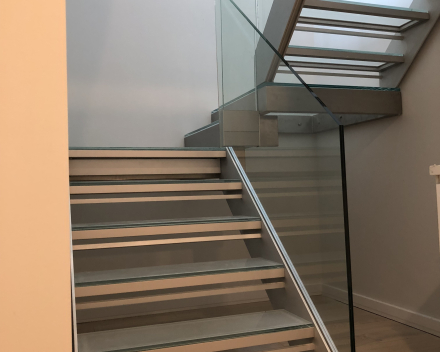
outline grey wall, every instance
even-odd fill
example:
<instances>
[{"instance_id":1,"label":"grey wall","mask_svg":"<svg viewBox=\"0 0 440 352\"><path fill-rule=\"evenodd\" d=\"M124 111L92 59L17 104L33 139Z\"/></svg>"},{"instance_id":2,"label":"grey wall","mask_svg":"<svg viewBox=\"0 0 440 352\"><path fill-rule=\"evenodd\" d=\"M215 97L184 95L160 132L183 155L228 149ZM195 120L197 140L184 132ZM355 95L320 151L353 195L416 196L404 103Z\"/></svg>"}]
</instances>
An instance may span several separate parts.
<instances>
[{"instance_id":1,"label":"grey wall","mask_svg":"<svg viewBox=\"0 0 440 352\"><path fill-rule=\"evenodd\" d=\"M358 305L440 335L440 261L435 186L435 178L429 175L428 167L432 164L440 164L440 77L439 68L440 46L440 23L438 23L410 69L401 87L403 99L403 116L375 121L347 128L346 133L349 209L351 233L355 300Z\"/></svg>"},{"instance_id":2,"label":"grey wall","mask_svg":"<svg viewBox=\"0 0 440 352\"><path fill-rule=\"evenodd\" d=\"M210 112L217 107L217 85L214 0L67 0L67 32L69 111L69 137L71 146L153 146L174 147L183 146L183 135L210 122Z\"/></svg>"}]
</instances>

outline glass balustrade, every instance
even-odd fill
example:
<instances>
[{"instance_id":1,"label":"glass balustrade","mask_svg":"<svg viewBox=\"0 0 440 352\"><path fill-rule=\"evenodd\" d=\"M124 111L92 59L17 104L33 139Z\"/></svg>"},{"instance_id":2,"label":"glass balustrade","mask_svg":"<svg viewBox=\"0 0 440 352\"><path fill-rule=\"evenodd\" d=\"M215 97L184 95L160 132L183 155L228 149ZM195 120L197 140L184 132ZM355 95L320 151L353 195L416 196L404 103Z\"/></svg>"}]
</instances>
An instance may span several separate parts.
<instances>
[{"instance_id":1,"label":"glass balustrade","mask_svg":"<svg viewBox=\"0 0 440 352\"><path fill-rule=\"evenodd\" d=\"M275 118L278 124L278 146L268 147L252 147L253 140L244 133L238 134L243 146L234 149L277 234L295 267L325 326L339 351L354 351L349 250L345 195L344 156L342 116L335 116L294 70L277 50L282 39L284 29L289 19L289 13L283 13L283 5L286 11L294 6L295 1L282 1L217 0L217 17L219 101L220 126L224 122L221 117L229 112L260 114L260 120ZM221 142L226 146L232 145L228 139Z\"/></svg>"}]
</instances>

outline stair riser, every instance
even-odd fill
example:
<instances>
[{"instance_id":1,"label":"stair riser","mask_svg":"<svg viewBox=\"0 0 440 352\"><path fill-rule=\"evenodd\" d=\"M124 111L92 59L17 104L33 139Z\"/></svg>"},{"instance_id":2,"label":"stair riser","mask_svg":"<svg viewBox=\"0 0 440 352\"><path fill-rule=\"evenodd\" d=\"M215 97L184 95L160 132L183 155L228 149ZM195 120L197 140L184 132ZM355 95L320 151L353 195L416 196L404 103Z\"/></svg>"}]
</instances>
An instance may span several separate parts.
<instances>
[{"instance_id":1,"label":"stair riser","mask_svg":"<svg viewBox=\"0 0 440 352\"><path fill-rule=\"evenodd\" d=\"M336 59L345 60L368 61L376 62L399 63L404 63L404 57L400 55L389 55L385 53L381 54L380 53L358 52L353 51L333 50L328 49L324 50L319 48L315 48L289 47L286 53L287 56L311 57L315 58Z\"/></svg>"},{"instance_id":2,"label":"stair riser","mask_svg":"<svg viewBox=\"0 0 440 352\"><path fill-rule=\"evenodd\" d=\"M69 162L70 172L70 176L97 176L120 175L152 175L193 174L220 174L220 163L219 159L71 159Z\"/></svg>"},{"instance_id":3,"label":"stair riser","mask_svg":"<svg viewBox=\"0 0 440 352\"><path fill-rule=\"evenodd\" d=\"M173 244L194 243L205 242L228 241L234 240L257 239L261 238L261 234L246 234L242 235L233 235L217 236L197 237L189 238L167 239L161 240L139 241L124 242L110 243L92 244L80 245L73 245L73 251L82 250L90 250L101 249L120 248L137 247L146 246L169 245Z\"/></svg>"},{"instance_id":4,"label":"stair riser","mask_svg":"<svg viewBox=\"0 0 440 352\"><path fill-rule=\"evenodd\" d=\"M275 278L280 278L284 277L284 268L232 273L196 276L157 280L142 281L119 284L113 284L96 286L78 287L75 288L75 297L84 297L131 292L136 292L150 290L165 289L183 287L188 287L200 285L204 285L226 283Z\"/></svg>"},{"instance_id":5,"label":"stair riser","mask_svg":"<svg viewBox=\"0 0 440 352\"><path fill-rule=\"evenodd\" d=\"M241 182L231 182L229 183L220 183L208 184L210 183L202 184L159 184L137 185L120 185L98 186L70 186L70 194L101 194L124 193L162 192L195 191L216 191L237 190L241 190L242 186Z\"/></svg>"},{"instance_id":6,"label":"stair riser","mask_svg":"<svg viewBox=\"0 0 440 352\"><path fill-rule=\"evenodd\" d=\"M239 194L231 194L227 195L211 195L189 196L173 196L151 197L142 197L120 198L109 198L87 199L71 199L70 204L96 204L119 203L126 203L149 202L177 201L211 200L232 199L241 199L243 195Z\"/></svg>"},{"instance_id":7,"label":"stair riser","mask_svg":"<svg viewBox=\"0 0 440 352\"><path fill-rule=\"evenodd\" d=\"M96 230L74 231L72 233L73 240L106 238L129 237L174 234L194 233L203 232L231 231L236 230L256 230L261 229L261 221L251 221L249 222L223 223L207 224L180 225L176 226L141 227L133 228L126 228L108 229Z\"/></svg>"},{"instance_id":8,"label":"stair riser","mask_svg":"<svg viewBox=\"0 0 440 352\"><path fill-rule=\"evenodd\" d=\"M149 303L172 300L212 296L240 293L259 291L273 289L277 289L284 288L285 286L284 282L279 282L275 283L272 283L253 286L246 286L230 288L207 290L203 290L190 292L186 292L174 294L160 295L129 299L125 299L102 301L83 303L77 303L76 306L77 310L91 309L112 307L124 305L128 305Z\"/></svg>"},{"instance_id":9,"label":"stair riser","mask_svg":"<svg viewBox=\"0 0 440 352\"><path fill-rule=\"evenodd\" d=\"M69 150L69 158L226 158L226 151L222 150L214 151L196 151L174 150Z\"/></svg>"}]
</instances>

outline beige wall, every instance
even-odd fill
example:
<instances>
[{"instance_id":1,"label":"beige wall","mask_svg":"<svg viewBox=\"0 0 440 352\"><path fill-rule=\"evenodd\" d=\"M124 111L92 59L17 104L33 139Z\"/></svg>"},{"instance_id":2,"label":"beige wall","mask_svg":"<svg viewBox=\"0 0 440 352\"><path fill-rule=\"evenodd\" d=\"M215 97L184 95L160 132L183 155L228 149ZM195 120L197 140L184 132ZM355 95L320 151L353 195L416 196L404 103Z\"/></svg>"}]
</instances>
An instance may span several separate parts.
<instances>
[{"instance_id":1,"label":"beige wall","mask_svg":"<svg viewBox=\"0 0 440 352\"><path fill-rule=\"evenodd\" d=\"M59 0L0 0L0 241L0 351L22 352L37 351L71 351L70 274L68 175L67 100L65 32L65 3Z\"/></svg>"},{"instance_id":2,"label":"beige wall","mask_svg":"<svg viewBox=\"0 0 440 352\"><path fill-rule=\"evenodd\" d=\"M440 335L440 261L434 176L429 176L429 165L440 162L440 22L428 39L401 86L403 98L403 116L371 122L347 128L346 133L348 186L355 300L358 305Z\"/></svg>"}]
</instances>

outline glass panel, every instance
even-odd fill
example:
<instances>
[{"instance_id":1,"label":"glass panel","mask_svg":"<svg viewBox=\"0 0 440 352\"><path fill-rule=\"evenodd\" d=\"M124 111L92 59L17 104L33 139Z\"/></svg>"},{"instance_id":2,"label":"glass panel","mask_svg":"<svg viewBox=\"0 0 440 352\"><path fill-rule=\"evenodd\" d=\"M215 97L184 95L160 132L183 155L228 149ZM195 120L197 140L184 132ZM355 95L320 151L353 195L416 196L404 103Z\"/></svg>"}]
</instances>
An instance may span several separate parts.
<instances>
[{"instance_id":1,"label":"glass panel","mask_svg":"<svg viewBox=\"0 0 440 352\"><path fill-rule=\"evenodd\" d=\"M368 4L372 4L382 6L391 6L396 7L409 8L414 0L385 0L387 1L381 0L346 0L344 1L350 2L363 3Z\"/></svg>"},{"instance_id":2,"label":"glass panel","mask_svg":"<svg viewBox=\"0 0 440 352\"><path fill-rule=\"evenodd\" d=\"M345 235L340 143L343 130L340 122L341 116L335 117L285 61L282 67L288 73L276 74L278 64L283 58L275 49L278 44L267 41L258 30L254 21L245 17L238 4L231 0L218 0L221 8L222 64L223 80L222 85L224 104L219 111L243 106L246 102L240 94L248 88L256 105L248 105L248 109L256 110L262 116L276 116L278 121L279 143L278 147L255 147L235 148L245 171L291 260L299 274L320 315L326 328L333 339L339 351L351 351ZM265 22L264 33L276 30L274 23ZM238 48L241 54L235 57L239 64L228 59ZM332 299L335 292L341 295L338 302ZM255 6L256 19L260 18L258 6ZM251 78L250 70L254 71Z\"/></svg>"},{"instance_id":3,"label":"glass panel","mask_svg":"<svg viewBox=\"0 0 440 352\"><path fill-rule=\"evenodd\" d=\"M399 27L409 22L409 20L392 18L388 17L382 17L366 15L354 14L349 13L326 11L327 10L308 9L306 8L302 10L301 16L313 18L318 19L335 20L342 21L357 22L375 24L379 24L389 26L397 26Z\"/></svg>"}]
</instances>

